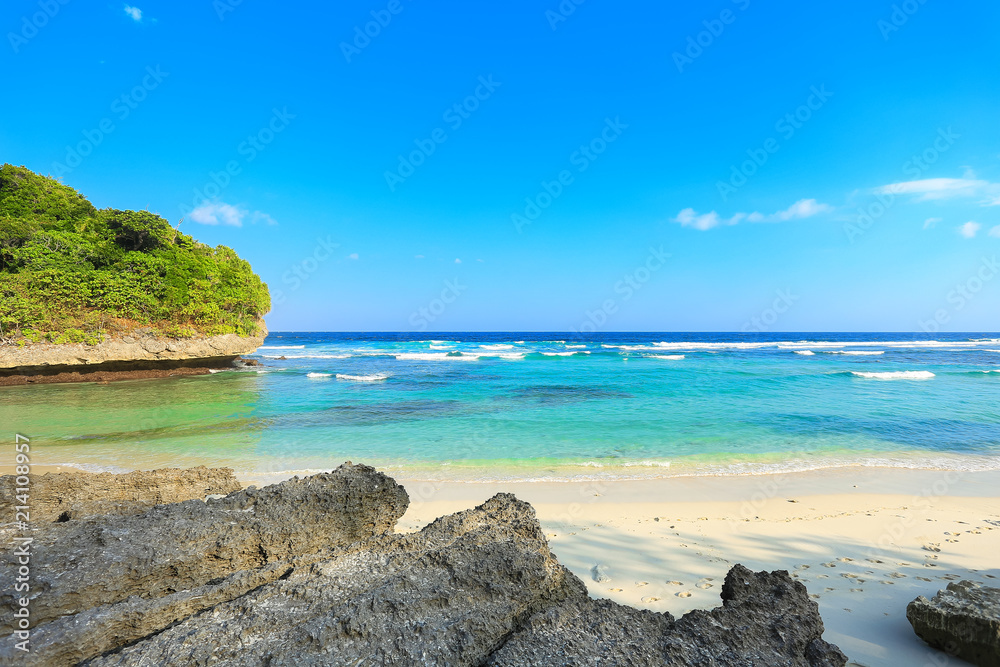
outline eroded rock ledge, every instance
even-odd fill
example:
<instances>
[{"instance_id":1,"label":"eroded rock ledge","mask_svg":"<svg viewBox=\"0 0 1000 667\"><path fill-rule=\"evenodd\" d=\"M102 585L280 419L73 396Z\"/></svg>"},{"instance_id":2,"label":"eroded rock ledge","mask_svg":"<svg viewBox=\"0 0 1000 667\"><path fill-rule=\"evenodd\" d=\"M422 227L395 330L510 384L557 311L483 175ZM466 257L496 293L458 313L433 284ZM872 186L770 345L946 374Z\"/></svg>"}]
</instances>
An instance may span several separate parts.
<instances>
[{"instance_id":1,"label":"eroded rock ledge","mask_svg":"<svg viewBox=\"0 0 1000 667\"><path fill-rule=\"evenodd\" d=\"M440 518L416 533L396 534L393 527L408 505L408 495L395 481L369 467L347 463L333 472L233 493L222 499L161 505L132 516L102 516L47 525L35 534L32 653L17 656L24 664L51 665L285 665L766 665L796 667L843 667L847 657L825 641L818 606L786 572L752 572L738 565L728 573L719 608L674 617L589 598L584 583L559 563L549 549L532 507L509 494L499 494L476 508ZM0 663L14 659L13 641L0 642Z\"/></svg>"},{"instance_id":2,"label":"eroded rock ledge","mask_svg":"<svg viewBox=\"0 0 1000 667\"><path fill-rule=\"evenodd\" d=\"M160 338L140 331L134 335L107 339L96 345L72 344L30 344L24 345L0 344L0 385L52 382L101 381L147 377L162 377L173 374L207 373L209 369L223 368L231 365L239 355L252 353L262 344L267 332L262 329L262 334L252 337L243 337L233 334L185 339Z\"/></svg>"}]
</instances>

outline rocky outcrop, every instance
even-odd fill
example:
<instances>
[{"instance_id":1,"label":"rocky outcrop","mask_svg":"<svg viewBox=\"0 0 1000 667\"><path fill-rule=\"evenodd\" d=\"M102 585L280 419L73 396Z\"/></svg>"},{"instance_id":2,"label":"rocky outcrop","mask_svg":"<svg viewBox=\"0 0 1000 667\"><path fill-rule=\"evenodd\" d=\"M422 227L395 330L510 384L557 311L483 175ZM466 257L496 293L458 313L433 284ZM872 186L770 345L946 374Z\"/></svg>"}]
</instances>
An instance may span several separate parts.
<instances>
[{"instance_id":1,"label":"rocky outcrop","mask_svg":"<svg viewBox=\"0 0 1000 667\"><path fill-rule=\"evenodd\" d=\"M52 473L31 476L30 495L30 519L36 525L61 521L77 520L102 514L121 515L140 513L155 505L179 502L192 499L202 499L211 494L227 494L242 489L232 469L196 467L191 469L162 469L150 471L136 471L123 474L78 472ZM0 517L13 517L16 500L15 476L0 476Z\"/></svg>"},{"instance_id":2,"label":"rocky outcrop","mask_svg":"<svg viewBox=\"0 0 1000 667\"><path fill-rule=\"evenodd\" d=\"M99 606L120 602L134 595L147 600L193 589L243 570L250 570L317 551L329 545L346 544L392 529L408 505L407 493L392 480L366 466L343 465L334 472L290 480L261 489L251 488L221 498L155 506L143 513L130 516L105 516L59 524L40 533L33 542L31 617L36 624ZM14 590L10 587L0 592L0 605L13 605Z\"/></svg>"},{"instance_id":3,"label":"rocky outcrop","mask_svg":"<svg viewBox=\"0 0 1000 667\"><path fill-rule=\"evenodd\" d=\"M0 375L49 375L77 371L100 371L159 370L189 366L220 367L229 363L239 355L251 353L262 345L267 332L261 324L261 334L251 337L242 337L234 334L178 339L154 337L148 332L139 331L130 336L108 338L96 345L72 344L0 344Z\"/></svg>"},{"instance_id":4,"label":"rocky outcrop","mask_svg":"<svg viewBox=\"0 0 1000 667\"><path fill-rule=\"evenodd\" d=\"M155 508L139 515L57 524L41 536L33 566L44 588L32 592L32 651L24 664L157 665L287 666L298 665L768 665L842 667L847 658L821 638L823 627L816 604L786 572L755 573L736 565L722 589L723 605L715 610L690 612L681 619L589 598L584 583L556 561L530 505L502 493L476 508L438 519L415 534L390 532L409 501L401 486L370 468L346 464L333 473L237 493L214 502L191 501ZM1 642L0 663L14 656L12 642Z\"/></svg>"},{"instance_id":5,"label":"rocky outcrop","mask_svg":"<svg viewBox=\"0 0 1000 667\"><path fill-rule=\"evenodd\" d=\"M932 646L981 667L1000 667L1000 588L985 587L978 583L966 580L951 583L929 600L921 595L907 606L906 615L916 634Z\"/></svg>"},{"instance_id":6,"label":"rocky outcrop","mask_svg":"<svg viewBox=\"0 0 1000 667\"><path fill-rule=\"evenodd\" d=\"M809 598L804 585L791 579L786 571L755 573L737 564L728 573L722 591L723 605L710 611L695 610L676 620L669 614L634 609L610 601L577 597L535 615L490 658L488 664L498 666L533 665L574 665L687 666L718 665L750 667L756 665L818 667L842 667L848 659L839 650L822 639L824 627L816 603Z\"/></svg>"}]
</instances>

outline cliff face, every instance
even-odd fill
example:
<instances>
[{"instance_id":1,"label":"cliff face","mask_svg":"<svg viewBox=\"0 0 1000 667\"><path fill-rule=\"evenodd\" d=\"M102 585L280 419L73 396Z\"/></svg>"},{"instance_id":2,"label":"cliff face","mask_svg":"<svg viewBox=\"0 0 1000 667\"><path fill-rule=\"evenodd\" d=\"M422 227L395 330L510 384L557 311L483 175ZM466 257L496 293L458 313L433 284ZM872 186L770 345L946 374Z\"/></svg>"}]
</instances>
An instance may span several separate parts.
<instances>
[{"instance_id":1,"label":"cliff face","mask_svg":"<svg viewBox=\"0 0 1000 667\"><path fill-rule=\"evenodd\" d=\"M239 355L251 353L262 344L267 333L263 326L258 336L244 337L233 334L185 339L164 338L143 334L106 339L97 345L36 343L23 345L9 344L0 345L0 376L51 376L74 372L83 373L169 370L184 367L224 367Z\"/></svg>"}]
</instances>

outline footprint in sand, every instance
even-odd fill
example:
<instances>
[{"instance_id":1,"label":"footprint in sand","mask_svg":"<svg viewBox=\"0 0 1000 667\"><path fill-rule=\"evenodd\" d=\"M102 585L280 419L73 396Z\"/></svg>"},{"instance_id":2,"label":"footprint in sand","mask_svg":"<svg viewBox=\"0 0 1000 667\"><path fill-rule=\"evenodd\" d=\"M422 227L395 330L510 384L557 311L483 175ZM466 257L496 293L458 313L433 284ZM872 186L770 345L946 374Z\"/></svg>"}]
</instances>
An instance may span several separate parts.
<instances>
[{"instance_id":1,"label":"footprint in sand","mask_svg":"<svg viewBox=\"0 0 1000 667\"><path fill-rule=\"evenodd\" d=\"M830 563L823 563L822 565L825 567L832 568L836 567L836 563L832 562L828 562Z\"/></svg>"},{"instance_id":2,"label":"footprint in sand","mask_svg":"<svg viewBox=\"0 0 1000 667\"><path fill-rule=\"evenodd\" d=\"M621 588L612 588L608 590L612 592L621 592L624 590Z\"/></svg>"},{"instance_id":3,"label":"footprint in sand","mask_svg":"<svg viewBox=\"0 0 1000 667\"><path fill-rule=\"evenodd\" d=\"M712 587L714 585L708 582L702 582L697 584L697 587L701 589L708 589Z\"/></svg>"},{"instance_id":4,"label":"footprint in sand","mask_svg":"<svg viewBox=\"0 0 1000 667\"><path fill-rule=\"evenodd\" d=\"M649 582L642 581L638 581L634 583L636 587L643 587L649 584L647 583Z\"/></svg>"},{"instance_id":5,"label":"footprint in sand","mask_svg":"<svg viewBox=\"0 0 1000 667\"><path fill-rule=\"evenodd\" d=\"M863 592L863 589L859 588L852 588L851 587L850 592Z\"/></svg>"},{"instance_id":6,"label":"footprint in sand","mask_svg":"<svg viewBox=\"0 0 1000 667\"><path fill-rule=\"evenodd\" d=\"M879 583L886 585L894 585L895 582L886 580L884 580Z\"/></svg>"},{"instance_id":7,"label":"footprint in sand","mask_svg":"<svg viewBox=\"0 0 1000 667\"><path fill-rule=\"evenodd\" d=\"M816 574L817 578L829 578L829 575L821 574L817 575Z\"/></svg>"},{"instance_id":8,"label":"footprint in sand","mask_svg":"<svg viewBox=\"0 0 1000 667\"><path fill-rule=\"evenodd\" d=\"M848 557L843 557L836 559L841 562L853 562L853 559Z\"/></svg>"},{"instance_id":9,"label":"footprint in sand","mask_svg":"<svg viewBox=\"0 0 1000 667\"><path fill-rule=\"evenodd\" d=\"M914 577L918 580L926 582L930 582L933 581L929 578L917 576L918 577Z\"/></svg>"},{"instance_id":10,"label":"footprint in sand","mask_svg":"<svg viewBox=\"0 0 1000 667\"><path fill-rule=\"evenodd\" d=\"M923 550L934 552L939 552L941 551L939 543L929 543L922 546Z\"/></svg>"},{"instance_id":11,"label":"footprint in sand","mask_svg":"<svg viewBox=\"0 0 1000 667\"><path fill-rule=\"evenodd\" d=\"M878 564L882 564L883 562L884 561L877 559L869 558L865 561L872 563Z\"/></svg>"},{"instance_id":12,"label":"footprint in sand","mask_svg":"<svg viewBox=\"0 0 1000 667\"><path fill-rule=\"evenodd\" d=\"M666 583L670 585L683 586L683 582L677 581L667 581Z\"/></svg>"},{"instance_id":13,"label":"footprint in sand","mask_svg":"<svg viewBox=\"0 0 1000 667\"><path fill-rule=\"evenodd\" d=\"M831 587L827 587L823 590L826 592L831 592L835 590L835 589Z\"/></svg>"},{"instance_id":14,"label":"footprint in sand","mask_svg":"<svg viewBox=\"0 0 1000 667\"><path fill-rule=\"evenodd\" d=\"M796 569L800 570L804 569L808 569L811 567L807 564L803 564L796 566Z\"/></svg>"},{"instance_id":15,"label":"footprint in sand","mask_svg":"<svg viewBox=\"0 0 1000 667\"><path fill-rule=\"evenodd\" d=\"M675 594L677 597L686 598L691 597L692 593L689 591L681 591Z\"/></svg>"},{"instance_id":16,"label":"footprint in sand","mask_svg":"<svg viewBox=\"0 0 1000 667\"><path fill-rule=\"evenodd\" d=\"M908 576L906 575L896 571L889 573L887 576L894 578L904 578Z\"/></svg>"},{"instance_id":17,"label":"footprint in sand","mask_svg":"<svg viewBox=\"0 0 1000 667\"><path fill-rule=\"evenodd\" d=\"M646 604L658 602L661 598L653 596L647 596L649 597L644 597L640 600L644 603L648 603Z\"/></svg>"}]
</instances>

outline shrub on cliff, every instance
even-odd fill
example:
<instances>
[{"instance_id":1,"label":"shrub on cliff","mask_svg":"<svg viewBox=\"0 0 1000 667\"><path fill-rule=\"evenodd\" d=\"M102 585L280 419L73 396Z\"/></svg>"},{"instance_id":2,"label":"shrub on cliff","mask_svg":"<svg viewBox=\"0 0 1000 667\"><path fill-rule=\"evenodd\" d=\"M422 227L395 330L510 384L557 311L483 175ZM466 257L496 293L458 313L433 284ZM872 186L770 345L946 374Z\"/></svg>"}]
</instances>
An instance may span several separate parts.
<instances>
[{"instance_id":1,"label":"shrub on cliff","mask_svg":"<svg viewBox=\"0 0 1000 667\"><path fill-rule=\"evenodd\" d=\"M270 308L269 290L246 262L227 246L209 247L176 230L165 219L147 211L99 210L73 189L23 168L7 164L0 167L0 337L7 340L25 339L64 342L97 342L102 334L126 331L141 325L163 335L179 336L258 333L260 319Z\"/></svg>"}]
</instances>

